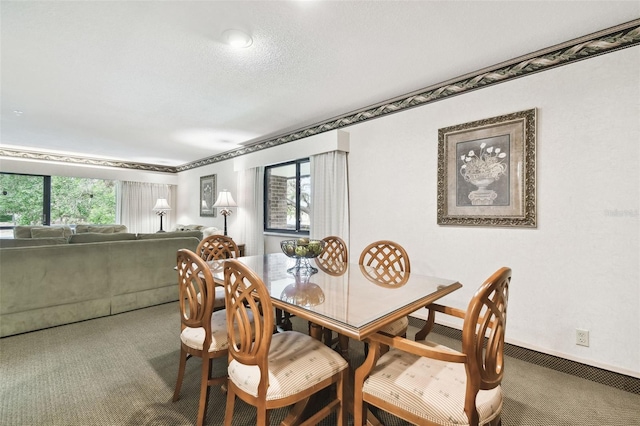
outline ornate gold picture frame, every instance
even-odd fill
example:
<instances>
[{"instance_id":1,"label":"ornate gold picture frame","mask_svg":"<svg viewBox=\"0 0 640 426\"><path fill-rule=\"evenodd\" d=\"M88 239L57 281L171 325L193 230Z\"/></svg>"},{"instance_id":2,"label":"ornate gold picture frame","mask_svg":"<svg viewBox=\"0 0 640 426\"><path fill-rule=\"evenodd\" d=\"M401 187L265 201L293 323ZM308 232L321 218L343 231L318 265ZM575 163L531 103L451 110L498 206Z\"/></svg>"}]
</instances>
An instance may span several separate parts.
<instances>
[{"instance_id":1,"label":"ornate gold picture frame","mask_svg":"<svg viewBox=\"0 0 640 426\"><path fill-rule=\"evenodd\" d=\"M536 189L535 182L536 108L505 115L439 129L438 134L438 157L437 224L442 225L458 225L516 227L536 227Z\"/></svg>"}]
</instances>

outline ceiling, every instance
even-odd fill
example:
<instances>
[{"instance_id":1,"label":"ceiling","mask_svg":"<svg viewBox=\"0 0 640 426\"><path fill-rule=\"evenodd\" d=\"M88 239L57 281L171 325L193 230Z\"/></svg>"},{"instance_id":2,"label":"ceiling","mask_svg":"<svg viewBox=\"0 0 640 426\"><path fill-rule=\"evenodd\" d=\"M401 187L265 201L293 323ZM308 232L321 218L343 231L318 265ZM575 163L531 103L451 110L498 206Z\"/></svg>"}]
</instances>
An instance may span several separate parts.
<instances>
[{"instance_id":1,"label":"ceiling","mask_svg":"<svg viewBox=\"0 0 640 426\"><path fill-rule=\"evenodd\" d=\"M0 1L1 37L1 147L166 166L178 166L301 129L492 65L638 18L640 13L639 1L182 1ZM253 44L247 49L235 49L223 42L222 32L228 29L240 29L253 36Z\"/></svg>"}]
</instances>

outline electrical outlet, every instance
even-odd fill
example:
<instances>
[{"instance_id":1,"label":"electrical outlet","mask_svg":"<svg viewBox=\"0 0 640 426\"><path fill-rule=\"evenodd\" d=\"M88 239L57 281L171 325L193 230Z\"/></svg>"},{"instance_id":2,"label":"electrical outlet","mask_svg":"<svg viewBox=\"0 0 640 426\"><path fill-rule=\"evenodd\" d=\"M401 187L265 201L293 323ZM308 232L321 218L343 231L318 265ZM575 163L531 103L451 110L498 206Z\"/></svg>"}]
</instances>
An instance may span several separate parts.
<instances>
[{"instance_id":1,"label":"electrical outlet","mask_svg":"<svg viewBox=\"0 0 640 426\"><path fill-rule=\"evenodd\" d=\"M579 345L588 347L589 345L589 331L587 330L580 329L576 329L576 345Z\"/></svg>"}]
</instances>

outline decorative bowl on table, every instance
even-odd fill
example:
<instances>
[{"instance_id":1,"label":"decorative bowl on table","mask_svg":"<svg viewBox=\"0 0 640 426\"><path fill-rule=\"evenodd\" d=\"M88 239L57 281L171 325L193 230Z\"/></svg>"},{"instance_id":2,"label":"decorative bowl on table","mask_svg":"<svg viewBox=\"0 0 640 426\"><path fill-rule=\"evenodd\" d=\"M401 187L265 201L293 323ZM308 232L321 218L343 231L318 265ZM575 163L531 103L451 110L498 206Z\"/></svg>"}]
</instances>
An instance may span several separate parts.
<instances>
[{"instance_id":1,"label":"decorative bowl on table","mask_svg":"<svg viewBox=\"0 0 640 426\"><path fill-rule=\"evenodd\" d=\"M317 268L312 267L308 260L320 255L324 249L325 242L321 240L315 240L307 238L298 238L300 239L285 240L281 241L281 248L284 254L292 258L296 259L296 264L291 268L287 269L287 272L294 274L312 274L318 272Z\"/></svg>"}]
</instances>

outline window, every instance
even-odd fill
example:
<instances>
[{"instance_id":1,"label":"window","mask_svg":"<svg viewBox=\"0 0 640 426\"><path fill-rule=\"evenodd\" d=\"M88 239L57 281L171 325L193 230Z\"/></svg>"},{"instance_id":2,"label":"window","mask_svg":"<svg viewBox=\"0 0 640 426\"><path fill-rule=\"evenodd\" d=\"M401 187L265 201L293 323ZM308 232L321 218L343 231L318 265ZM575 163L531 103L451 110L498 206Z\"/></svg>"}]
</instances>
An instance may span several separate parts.
<instances>
[{"instance_id":1,"label":"window","mask_svg":"<svg viewBox=\"0 0 640 426\"><path fill-rule=\"evenodd\" d=\"M11 237L13 227L17 225L38 225L86 223L101 224L115 223L116 204L115 181L107 180L52 176L31 175L0 173L0 232L3 237Z\"/></svg>"},{"instance_id":2,"label":"window","mask_svg":"<svg viewBox=\"0 0 640 426\"><path fill-rule=\"evenodd\" d=\"M264 230L268 232L281 232L308 235L310 227L310 197L311 183L309 158L265 167L265 193L264 197L265 203L265 223Z\"/></svg>"}]
</instances>

